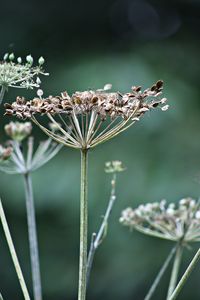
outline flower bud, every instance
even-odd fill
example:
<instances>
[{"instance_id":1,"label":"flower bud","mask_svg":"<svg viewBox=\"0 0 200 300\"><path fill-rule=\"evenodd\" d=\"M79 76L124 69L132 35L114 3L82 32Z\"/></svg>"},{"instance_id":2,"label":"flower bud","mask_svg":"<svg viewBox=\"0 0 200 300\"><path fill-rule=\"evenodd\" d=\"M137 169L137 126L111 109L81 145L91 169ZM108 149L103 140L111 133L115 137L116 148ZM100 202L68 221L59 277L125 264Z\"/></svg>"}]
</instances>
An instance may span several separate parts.
<instances>
[{"instance_id":1,"label":"flower bud","mask_svg":"<svg viewBox=\"0 0 200 300\"><path fill-rule=\"evenodd\" d=\"M26 57L27 64L28 62L31 66L33 63L33 57L31 55L27 55L29 56L26 56Z\"/></svg>"},{"instance_id":2,"label":"flower bud","mask_svg":"<svg viewBox=\"0 0 200 300\"><path fill-rule=\"evenodd\" d=\"M3 60L7 60L7 59L9 55L10 54L6 53L5 54L3 58Z\"/></svg>"},{"instance_id":3,"label":"flower bud","mask_svg":"<svg viewBox=\"0 0 200 300\"><path fill-rule=\"evenodd\" d=\"M32 129L32 124L29 122L19 123L21 122L10 122L9 124L5 125L5 130L6 134L12 138L12 139L17 141L20 142L24 139L31 133Z\"/></svg>"},{"instance_id":4,"label":"flower bud","mask_svg":"<svg viewBox=\"0 0 200 300\"><path fill-rule=\"evenodd\" d=\"M12 61L13 61L15 57L14 54L15 53L11 53L9 56L9 60Z\"/></svg>"},{"instance_id":5,"label":"flower bud","mask_svg":"<svg viewBox=\"0 0 200 300\"><path fill-rule=\"evenodd\" d=\"M19 57L18 56L17 61L20 65L22 63L22 59L23 58Z\"/></svg>"},{"instance_id":6,"label":"flower bud","mask_svg":"<svg viewBox=\"0 0 200 300\"><path fill-rule=\"evenodd\" d=\"M41 56L38 61L39 65L43 65L45 61L43 57Z\"/></svg>"}]
</instances>

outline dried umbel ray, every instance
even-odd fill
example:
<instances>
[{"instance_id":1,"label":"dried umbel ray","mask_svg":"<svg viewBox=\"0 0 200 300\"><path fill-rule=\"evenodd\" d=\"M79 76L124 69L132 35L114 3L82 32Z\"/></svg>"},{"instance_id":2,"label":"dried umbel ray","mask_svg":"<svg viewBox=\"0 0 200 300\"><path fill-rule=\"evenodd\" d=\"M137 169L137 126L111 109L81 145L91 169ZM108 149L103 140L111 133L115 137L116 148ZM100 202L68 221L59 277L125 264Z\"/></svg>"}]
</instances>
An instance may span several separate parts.
<instances>
[{"instance_id":1,"label":"dried umbel ray","mask_svg":"<svg viewBox=\"0 0 200 300\"><path fill-rule=\"evenodd\" d=\"M166 98L159 98L162 93L163 83L161 80L149 88L142 92L140 87L133 86L130 93L109 92L110 84L105 85L104 89L94 91L90 90L82 92L76 92L71 96L66 92L61 93L61 96L50 96L47 98L41 98L41 96L32 100L27 101L23 98L18 97L14 103L10 104L5 104L6 110L6 115L15 115L22 119L32 119L45 133L58 142L70 147L78 149L87 149L92 148L103 142L108 140L117 135L139 120L144 113L159 106L165 111L168 107L166 104ZM37 116L46 115L50 121L54 123L58 130L55 133L44 126L39 122Z\"/></svg>"},{"instance_id":2,"label":"dried umbel ray","mask_svg":"<svg viewBox=\"0 0 200 300\"><path fill-rule=\"evenodd\" d=\"M148 203L144 205L140 205L137 209L128 208L122 211L120 222L124 225L137 230L145 234L173 241L192 242L200 241L200 202L195 200L191 198L185 198L181 199L177 205L173 203L167 204L165 200L163 200L160 202Z\"/></svg>"}]
</instances>

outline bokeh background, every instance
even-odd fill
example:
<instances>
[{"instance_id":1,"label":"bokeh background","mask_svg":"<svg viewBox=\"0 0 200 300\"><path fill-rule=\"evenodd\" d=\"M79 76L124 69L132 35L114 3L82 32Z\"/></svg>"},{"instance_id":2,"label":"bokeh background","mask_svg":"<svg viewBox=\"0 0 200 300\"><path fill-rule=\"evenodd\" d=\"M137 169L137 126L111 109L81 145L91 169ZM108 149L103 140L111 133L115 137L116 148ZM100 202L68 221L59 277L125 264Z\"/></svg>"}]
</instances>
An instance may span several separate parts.
<instances>
[{"instance_id":1,"label":"bokeh background","mask_svg":"<svg viewBox=\"0 0 200 300\"><path fill-rule=\"evenodd\" d=\"M107 83L113 83L113 90L128 91L132 85L141 85L145 88L162 78L165 83L164 94L169 100L170 108L167 112L155 111L145 115L145 118L120 136L90 152L89 179L89 234L98 229L108 201L110 186L110 176L104 174L104 162L110 160L122 160L127 170L119 175L117 185L117 201L110 219L107 237L96 254L87 299L143 300L154 277L174 244L145 236L121 226L118 221L121 210L128 206L136 207L140 203L157 201L164 198L175 202L188 195L198 199L200 192L200 90L199 84L200 62L199 48L200 20L200 1L188 0L159 1L141 0L103 0L99 1L85 0L61 1L17 0L1 2L0 35L1 39L0 50L1 57L6 52L13 52L22 57L30 53L36 58L42 55L46 60L45 68L51 75L44 78L42 87L46 96L50 94L57 94L64 90L70 92L92 88L101 88ZM79 199L80 157L79 152L63 148L59 155L33 175L34 193L35 194L44 300L68 300L77 299L79 228ZM10 176L0 173L0 192L23 270L30 290L31 283L23 186L21 176ZM5 300L21 300L22 296L3 233L0 227L0 288ZM183 300L200 300L199 280L200 267L197 266L179 298ZM165 299L170 272L168 270L153 299ZM5 97L6 102L13 101L18 94L31 97L35 95L33 91L10 90ZM193 244L191 250L185 250L181 272L183 272L198 246ZM6 140L2 127L10 120L3 116L3 108L1 107L0 143ZM34 134L39 140L47 138L35 127Z\"/></svg>"}]
</instances>

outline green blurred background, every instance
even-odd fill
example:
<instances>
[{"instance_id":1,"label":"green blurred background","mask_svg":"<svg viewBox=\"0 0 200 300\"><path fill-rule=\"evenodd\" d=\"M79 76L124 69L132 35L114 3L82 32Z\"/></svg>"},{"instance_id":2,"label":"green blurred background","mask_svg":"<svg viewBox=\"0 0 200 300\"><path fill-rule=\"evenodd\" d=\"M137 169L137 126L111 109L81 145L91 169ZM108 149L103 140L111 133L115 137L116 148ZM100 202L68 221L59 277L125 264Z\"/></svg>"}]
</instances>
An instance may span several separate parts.
<instances>
[{"instance_id":1,"label":"green blurred background","mask_svg":"<svg viewBox=\"0 0 200 300\"><path fill-rule=\"evenodd\" d=\"M115 139L98 147L90 152L89 177L89 228L90 234L98 228L108 202L110 187L110 176L104 174L104 161L120 159L128 169L118 176L117 189L117 201L110 219L107 238L96 253L87 299L123 300L139 300L143 299L159 268L171 249L172 243L145 236L136 232L130 232L118 222L121 210L128 206L136 206L140 203L156 201L164 199L175 202L188 195L198 199L200 192L200 93L199 83L200 61L199 49L200 19L200 1L182 1L104 0L98 1L86 0L62 1L16 0L1 2L0 34L1 40L0 53L13 52L22 57L30 53L37 58L42 55L46 58L46 69L51 75L44 78L42 87L46 95L59 93L64 90L70 92L92 88L101 88L106 83L113 83L113 90L128 91L132 85L141 85L145 88L162 78L165 83L164 94L169 100L170 108L167 112L155 111L146 114L142 121ZM33 174L35 194L44 300L68 300L77 299L79 228L79 198L80 152L65 148L49 163ZM0 173L0 192L23 270L30 289L31 283L23 186L21 176L10 176ZM0 288L5 300L21 300L22 296L3 233L0 227ZM199 280L200 268L198 265L178 299L200 299ZM167 272L153 299L165 299L170 272ZM13 101L18 94L31 97L35 95L33 91L10 90L5 97L6 102ZM182 273L199 245L192 245L192 250L185 250ZM1 108L0 142L6 141L2 126L10 120L4 116ZM40 139L47 138L35 127L34 134Z\"/></svg>"}]
</instances>

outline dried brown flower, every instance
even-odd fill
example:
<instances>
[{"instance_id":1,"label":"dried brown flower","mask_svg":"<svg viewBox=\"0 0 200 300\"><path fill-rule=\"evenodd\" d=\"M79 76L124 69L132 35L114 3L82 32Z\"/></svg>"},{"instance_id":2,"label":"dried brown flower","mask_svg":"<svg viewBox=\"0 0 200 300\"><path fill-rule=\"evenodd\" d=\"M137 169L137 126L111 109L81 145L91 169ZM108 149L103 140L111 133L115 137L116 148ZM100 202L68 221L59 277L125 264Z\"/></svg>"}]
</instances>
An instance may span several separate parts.
<instances>
[{"instance_id":1,"label":"dried brown flower","mask_svg":"<svg viewBox=\"0 0 200 300\"><path fill-rule=\"evenodd\" d=\"M67 146L80 149L86 149L91 148L113 137L126 129L134 123L139 120L144 113L160 105L165 105L160 109L165 110L169 107L165 104L166 98L158 99L162 92L163 82L160 80L150 88L142 92L140 87L133 86L131 93L122 94L118 92L113 93L107 91L110 85L106 85L104 89L95 91L91 90L82 92L76 92L71 96L66 92L61 93L61 96L50 96L44 99L40 97L27 101L19 96L13 104L5 104L6 110L6 115L15 115L22 119L31 118L44 132L57 141ZM47 115L50 120L59 128L59 133L50 131L37 121L36 117L39 115ZM56 116L58 116L62 125L57 125Z\"/></svg>"}]
</instances>

